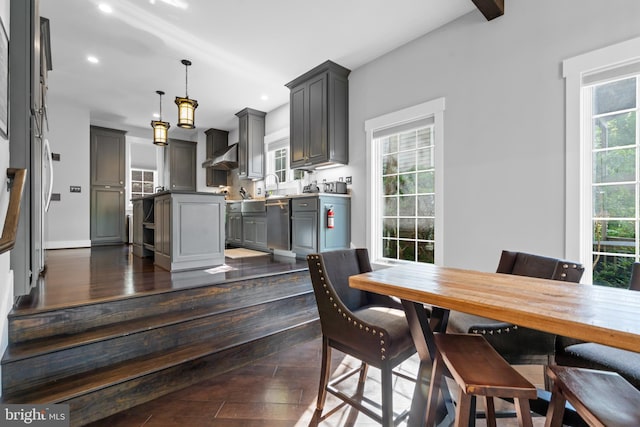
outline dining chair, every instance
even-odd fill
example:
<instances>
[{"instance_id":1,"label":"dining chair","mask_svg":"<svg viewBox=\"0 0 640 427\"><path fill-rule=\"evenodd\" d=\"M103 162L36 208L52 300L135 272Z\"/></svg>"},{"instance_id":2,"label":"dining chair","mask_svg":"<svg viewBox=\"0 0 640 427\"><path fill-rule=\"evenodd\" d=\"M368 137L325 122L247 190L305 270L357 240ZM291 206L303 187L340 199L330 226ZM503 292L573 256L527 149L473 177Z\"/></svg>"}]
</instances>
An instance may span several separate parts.
<instances>
[{"instance_id":1,"label":"dining chair","mask_svg":"<svg viewBox=\"0 0 640 427\"><path fill-rule=\"evenodd\" d=\"M402 305L390 297L349 288L349 276L372 271L367 249L361 248L325 252L307 255L307 259L322 329L322 365L315 419L321 422L327 391L353 407L386 427L391 427L408 415L408 410L396 416L393 410L393 369L416 352ZM371 402L371 399L363 399L361 394L369 365L381 370L382 402L367 406L362 402ZM331 352L332 348L361 360L360 367L330 380L331 374ZM347 377L359 373L359 387L355 395L348 395L336 386Z\"/></svg>"},{"instance_id":2,"label":"dining chair","mask_svg":"<svg viewBox=\"0 0 640 427\"><path fill-rule=\"evenodd\" d=\"M540 331L465 313L451 311L447 331L459 333L474 333L483 335L487 340L511 365L547 365L552 363L555 349L555 335ZM579 282L584 271L584 267L580 263L528 253L503 250L499 262L496 272L500 273L548 279L575 283Z\"/></svg>"},{"instance_id":3,"label":"dining chair","mask_svg":"<svg viewBox=\"0 0 640 427\"><path fill-rule=\"evenodd\" d=\"M640 353L633 352L595 343L587 342L563 336L557 336L555 347L555 362L559 365L610 371L616 372L638 389L640 389ZM640 291L640 263L633 263L629 286L630 290Z\"/></svg>"}]
</instances>

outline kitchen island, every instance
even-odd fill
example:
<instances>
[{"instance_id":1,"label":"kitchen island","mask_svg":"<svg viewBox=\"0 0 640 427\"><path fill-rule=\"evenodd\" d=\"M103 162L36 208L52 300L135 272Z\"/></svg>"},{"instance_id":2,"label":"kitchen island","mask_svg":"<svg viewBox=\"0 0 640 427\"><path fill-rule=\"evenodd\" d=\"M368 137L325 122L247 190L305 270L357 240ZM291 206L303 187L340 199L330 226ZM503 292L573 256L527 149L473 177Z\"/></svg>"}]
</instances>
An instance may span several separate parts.
<instances>
[{"instance_id":1,"label":"kitchen island","mask_svg":"<svg viewBox=\"0 0 640 427\"><path fill-rule=\"evenodd\" d=\"M176 271L207 268L224 264L225 232L225 202L224 195L211 193L182 191L164 191L147 196L133 199L133 254L140 257L153 257L155 264L169 271Z\"/></svg>"}]
</instances>

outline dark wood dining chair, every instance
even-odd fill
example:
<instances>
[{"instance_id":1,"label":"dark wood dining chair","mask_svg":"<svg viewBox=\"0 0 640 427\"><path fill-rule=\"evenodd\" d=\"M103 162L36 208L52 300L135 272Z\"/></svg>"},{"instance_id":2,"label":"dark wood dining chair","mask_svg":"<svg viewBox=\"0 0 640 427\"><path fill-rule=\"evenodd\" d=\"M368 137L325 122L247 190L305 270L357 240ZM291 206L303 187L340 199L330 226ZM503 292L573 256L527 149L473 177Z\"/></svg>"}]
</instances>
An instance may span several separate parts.
<instances>
[{"instance_id":1,"label":"dark wood dining chair","mask_svg":"<svg viewBox=\"0 0 640 427\"><path fill-rule=\"evenodd\" d=\"M487 340L511 365L547 365L552 363L555 350L555 335L548 333L486 318L453 311L449 315L448 331L459 333L474 333L483 335ZM580 281L585 268L580 264L575 262L533 254L503 250L496 272L576 283Z\"/></svg>"},{"instance_id":2,"label":"dark wood dining chair","mask_svg":"<svg viewBox=\"0 0 640 427\"><path fill-rule=\"evenodd\" d=\"M315 420L321 422L326 397L328 392L385 426L390 427L408 415L407 410L396 416L393 410L393 369L416 352L407 322L401 304L389 297L349 288L349 276L372 271L367 249L348 249L308 255L307 258L322 329L322 364ZM382 402L375 405L365 406L362 401L371 401L359 395L363 388L368 366L372 366L381 370ZM359 368L331 380L331 352L332 348L359 359L362 363ZM359 374L359 388L355 395L348 395L338 389L337 384L348 376Z\"/></svg>"},{"instance_id":3,"label":"dark wood dining chair","mask_svg":"<svg viewBox=\"0 0 640 427\"><path fill-rule=\"evenodd\" d=\"M612 347L601 344L587 342L567 337L559 336L556 338L555 353L555 362L559 365L569 366L617 372L619 374L636 388L640 390L640 353L633 352ZM640 291L640 263L633 263L629 287L630 290Z\"/></svg>"}]
</instances>

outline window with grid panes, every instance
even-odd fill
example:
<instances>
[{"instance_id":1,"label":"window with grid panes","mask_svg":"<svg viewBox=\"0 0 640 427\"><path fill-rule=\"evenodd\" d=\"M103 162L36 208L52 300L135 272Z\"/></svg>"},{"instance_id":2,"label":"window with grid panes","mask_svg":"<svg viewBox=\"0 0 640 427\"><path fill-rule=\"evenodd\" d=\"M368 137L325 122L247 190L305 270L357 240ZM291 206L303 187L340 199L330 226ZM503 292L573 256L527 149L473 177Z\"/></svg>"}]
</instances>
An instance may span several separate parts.
<instances>
[{"instance_id":1,"label":"window with grid panes","mask_svg":"<svg viewBox=\"0 0 640 427\"><path fill-rule=\"evenodd\" d=\"M131 169L131 198L146 196L154 193L155 177L155 171L149 170Z\"/></svg>"},{"instance_id":2,"label":"window with grid panes","mask_svg":"<svg viewBox=\"0 0 640 427\"><path fill-rule=\"evenodd\" d=\"M591 85L586 84L583 89L585 117L590 125L584 139L591 152L591 189L592 278L594 284L627 288L633 263L640 260L639 241L638 237L640 220L639 211L640 196L638 127L638 80L640 73L633 76L603 81Z\"/></svg>"},{"instance_id":3,"label":"window with grid panes","mask_svg":"<svg viewBox=\"0 0 640 427\"><path fill-rule=\"evenodd\" d=\"M275 165L274 170L274 174L278 176L279 182L283 182L287 181L287 162L288 156L286 148L281 148L274 151L274 159Z\"/></svg>"},{"instance_id":4,"label":"window with grid panes","mask_svg":"<svg viewBox=\"0 0 640 427\"><path fill-rule=\"evenodd\" d=\"M433 124L416 129L404 131L376 139L374 143L379 144L382 170L381 180L382 196L382 253L383 258L428 263L434 263L435 240L434 236L435 222L435 174Z\"/></svg>"}]
</instances>

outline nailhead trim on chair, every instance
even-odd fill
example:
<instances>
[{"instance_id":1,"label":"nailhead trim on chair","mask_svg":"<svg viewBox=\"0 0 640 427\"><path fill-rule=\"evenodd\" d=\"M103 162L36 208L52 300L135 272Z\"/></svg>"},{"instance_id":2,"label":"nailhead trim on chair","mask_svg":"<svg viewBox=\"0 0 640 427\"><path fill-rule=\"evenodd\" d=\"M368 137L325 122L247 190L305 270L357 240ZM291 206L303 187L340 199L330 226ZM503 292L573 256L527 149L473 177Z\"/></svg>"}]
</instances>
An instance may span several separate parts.
<instances>
[{"instance_id":1,"label":"nailhead trim on chair","mask_svg":"<svg viewBox=\"0 0 640 427\"><path fill-rule=\"evenodd\" d=\"M316 264L318 268L318 273L320 274L320 278L323 283L323 287L325 288L325 293L329 296L329 300L333 302L333 306L350 324L353 323L353 326L358 327L361 331L363 328L366 332L370 332L370 327L362 324L353 319L344 312L333 299L325 281L324 273L321 267L321 263L317 262L320 258L316 254L315 256L309 255L309 258L316 260ZM378 333L381 339L380 344L381 360L385 360L386 347L384 338L384 334L382 331ZM371 331L373 335L377 334L377 330L373 329Z\"/></svg>"},{"instance_id":2,"label":"nailhead trim on chair","mask_svg":"<svg viewBox=\"0 0 640 427\"><path fill-rule=\"evenodd\" d=\"M470 332L477 334L481 334L486 335L486 334L493 335L494 333L499 334L503 332L508 333L512 330L517 330L519 326L515 325L510 325L509 327L496 329L474 329ZM562 281L566 280L567 276L568 276L566 272L569 268L574 269L578 268L578 264L572 264L570 265L566 263L561 266L565 272L560 274L561 280Z\"/></svg>"}]
</instances>

